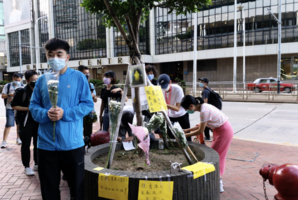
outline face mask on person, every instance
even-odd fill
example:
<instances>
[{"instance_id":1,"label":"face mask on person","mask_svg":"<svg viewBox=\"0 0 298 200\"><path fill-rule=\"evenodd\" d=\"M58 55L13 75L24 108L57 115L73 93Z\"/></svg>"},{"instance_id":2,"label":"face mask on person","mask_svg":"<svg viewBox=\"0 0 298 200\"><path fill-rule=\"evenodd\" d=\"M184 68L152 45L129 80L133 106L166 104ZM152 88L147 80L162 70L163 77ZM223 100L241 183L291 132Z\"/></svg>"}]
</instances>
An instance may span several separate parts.
<instances>
[{"instance_id":1,"label":"face mask on person","mask_svg":"<svg viewBox=\"0 0 298 200\"><path fill-rule=\"evenodd\" d=\"M106 84L107 85L111 83L111 79L109 78L104 77L103 81L105 85Z\"/></svg>"},{"instance_id":2,"label":"face mask on person","mask_svg":"<svg viewBox=\"0 0 298 200\"><path fill-rule=\"evenodd\" d=\"M32 81L31 83L30 81L30 85L33 89L35 86L36 81Z\"/></svg>"},{"instance_id":3,"label":"face mask on person","mask_svg":"<svg viewBox=\"0 0 298 200\"><path fill-rule=\"evenodd\" d=\"M21 85L21 82L19 81L13 81L14 85L19 86Z\"/></svg>"},{"instance_id":4,"label":"face mask on person","mask_svg":"<svg viewBox=\"0 0 298 200\"><path fill-rule=\"evenodd\" d=\"M170 89L170 83L166 89L162 89L163 91L168 92Z\"/></svg>"},{"instance_id":5,"label":"face mask on person","mask_svg":"<svg viewBox=\"0 0 298 200\"><path fill-rule=\"evenodd\" d=\"M148 79L151 81L154 77L154 75L153 74L149 74L148 76L147 74Z\"/></svg>"},{"instance_id":6,"label":"face mask on person","mask_svg":"<svg viewBox=\"0 0 298 200\"><path fill-rule=\"evenodd\" d=\"M200 82L199 85L199 87L204 87L204 84Z\"/></svg>"},{"instance_id":7,"label":"face mask on person","mask_svg":"<svg viewBox=\"0 0 298 200\"><path fill-rule=\"evenodd\" d=\"M88 81L89 78L89 75L85 75Z\"/></svg>"},{"instance_id":8,"label":"face mask on person","mask_svg":"<svg viewBox=\"0 0 298 200\"><path fill-rule=\"evenodd\" d=\"M55 71L60 71L65 67L66 63L66 59L62 58L58 58L54 57L56 58L48 58L47 64Z\"/></svg>"},{"instance_id":9,"label":"face mask on person","mask_svg":"<svg viewBox=\"0 0 298 200\"><path fill-rule=\"evenodd\" d=\"M189 114L193 114L194 112L194 110L187 110L188 115Z\"/></svg>"}]
</instances>

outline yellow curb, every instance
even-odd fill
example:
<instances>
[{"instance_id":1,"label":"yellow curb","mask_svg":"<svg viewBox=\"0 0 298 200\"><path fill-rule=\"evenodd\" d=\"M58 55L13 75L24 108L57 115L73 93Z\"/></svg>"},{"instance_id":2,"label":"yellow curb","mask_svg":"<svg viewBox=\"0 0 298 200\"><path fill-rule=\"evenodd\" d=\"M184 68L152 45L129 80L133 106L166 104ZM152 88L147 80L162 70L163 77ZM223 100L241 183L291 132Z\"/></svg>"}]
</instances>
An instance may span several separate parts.
<instances>
[{"instance_id":1,"label":"yellow curb","mask_svg":"<svg viewBox=\"0 0 298 200\"><path fill-rule=\"evenodd\" d=\"M298 146L297 144L285 143L278 142L274 142L263 140L259 140L248 138L232 137L236 139L250 141L263 143L274 144L286 146L298 147Z\"/></svg>"}]
</instances>

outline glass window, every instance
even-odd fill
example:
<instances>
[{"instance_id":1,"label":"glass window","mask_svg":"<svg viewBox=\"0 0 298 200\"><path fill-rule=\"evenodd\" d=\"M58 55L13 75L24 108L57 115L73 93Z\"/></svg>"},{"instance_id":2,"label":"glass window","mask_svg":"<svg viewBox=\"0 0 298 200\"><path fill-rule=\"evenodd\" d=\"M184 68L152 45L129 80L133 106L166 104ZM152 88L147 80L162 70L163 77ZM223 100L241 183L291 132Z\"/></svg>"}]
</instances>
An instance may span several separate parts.
<instances>
[{"instance_id":1,"label":"glass window","mask_svg":"<svg viewBox=\"0 0 298 200\"><path fill-rule=\"evenodd\" d=\"M69 42L70 48L71 60L89 59L107 57L106 44L106 29L104 25L103 16L102 14L91 14L86 12L85 8L81 7L80 4L82 0L75 1L71 0L61 0L57 1L54 1L54 20L55 36L62 38ZM41 0L39 7L39 16L46 15L47 11L48 1L46 0ZM45 23L45 27L40 30L45 30L41 34L43 39L41 39L41 46L48 38L47 29L47 25ZM45 60L45 54L42 54L43 59Z\"/></svg>"},{"instance_id":2,"label":"glass window","mask_svg":"<svg viewBox=\"0 0 298 200\"><path fill-rule=\"evenodd\" d=\"M0 35L5 35L5 31L4 27L0 27Z\"/></svg>"},{"instance_id":3,"label":"glass window","mask_svg":"<svg viewBox=\"0 0 298 200\"><path fill-rule=\"evenodd\" d=\"M4 25L4 13L3 6L3 2L0 2L0 25Z\"/></svg>"},{"instance_id":4,"label":"glass window","mask_svg":"<svg viewBox=\"0 0 298 200\"><path fill-rule=\"evenodd\" d=\"M18 32L8 33L9 44L10 58L11 67L12 66L20 66L19 47L19 36ZM20 31L21 35L21 49L22 61L22 65L29 64L31 64L31 57L30 46L30 42L29 29Z\"/></svg>"}]
</instances>

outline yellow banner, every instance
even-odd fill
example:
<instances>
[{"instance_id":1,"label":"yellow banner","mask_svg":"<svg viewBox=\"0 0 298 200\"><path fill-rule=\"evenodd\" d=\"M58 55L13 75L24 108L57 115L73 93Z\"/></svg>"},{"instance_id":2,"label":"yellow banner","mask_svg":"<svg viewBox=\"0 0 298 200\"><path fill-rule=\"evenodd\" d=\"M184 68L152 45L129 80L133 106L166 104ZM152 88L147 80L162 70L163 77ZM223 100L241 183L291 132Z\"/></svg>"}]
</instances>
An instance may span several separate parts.
<instances>
[{"instance_id":1,"label":"yellow banner","mask_svg":"<svg viewBox=\"0 0 298 200\"><path fill-rule=\"evenodd\" d=\"M138 200L172 200L173 196L173 181L152 181L140 180L139 185Z\"/></svg>"},{"instance_id":2,"label":"yellow banner","mask_svg":"<svg viewBox=\"0 0 298 200\"><path fill-rule=\"evenodd\" d=\"M183 168L181 169L193 172L193 178L195 179L211 172L215 171L215 168L213 164L206 163L200 162L197 163Z\"/></svg>"},{"instance_id":3,"label":"yellow banner","mask_svg":"<svg viewBox=\"0 0 298 200\"><path fill-rule=\"evenodd\" d=\"M109 199L120 200L128 200L128 193L129 179L128 177L124 177L112 175L99 174L98 183L98 196L101 197Z\"/></svg>"},{"instance_id":4,"label":"yellow banner","mask_svg":"<svg viewBox=\"0 0 298 200\"><path fill-rule=\"evenodd\" d=\"M167 111L167 105L165 101L164 96L163 94L160 86L145 86L145 90L148 104L150 112L152 113L155 112L163 111Z\"/></svg>"}]
</instances>

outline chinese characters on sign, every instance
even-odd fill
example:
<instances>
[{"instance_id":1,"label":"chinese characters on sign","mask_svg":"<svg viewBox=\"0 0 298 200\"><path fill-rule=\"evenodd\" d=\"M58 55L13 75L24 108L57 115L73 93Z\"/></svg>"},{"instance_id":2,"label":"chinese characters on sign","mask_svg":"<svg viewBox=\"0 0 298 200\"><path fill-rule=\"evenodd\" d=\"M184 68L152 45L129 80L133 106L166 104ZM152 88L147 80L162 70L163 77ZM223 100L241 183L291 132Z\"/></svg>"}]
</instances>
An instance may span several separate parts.
<instances>
[{"instance_id":1,"label":"chinese characters on sign","mask_svg":"<svg viewBox=\"0 0 298 200\"><path fill-rule=\"evenodd\" d=\"M152 181L140 180L139 185L138 200L172 200L173 196L173 181Z\"/></svg>"},{"instance_id":2,"label":"chinese characters on sign","mask_svg":"<svg viewBox=\"0 0 298 200\"><path fill-rule=\"evenodd\" d=\"M145 89L147 99L150 112L152 113L162 111L167 111L167 106L160 86L146 86Z\"/></svg>"},{"instance_id":3,"label":"chinese characters on sign","mask_svg":"<svg viewBox=\"0 0 298 200\"><path fill-rule=\"evenodd\" d=\"M198 163L182 168L182 169L187 170L193 172L193 179L195 179L199 177L203 176L211 172L215 171L215 168L213 164L206 163L202 162L198 162Z\"/></svg>"},{"instance_id":4,"label":"chinese characters on sign","mask_svg":"<svg viewBox=\"0 0 298 200\"><path fill-rule=\"evenodd\" d=\"M129 179L130 178L126 177L111 175L99 174L98 183L98 196L101 197L110 199L121 200L128 200L128 191Z\"/></svg>"}]
</instances>

